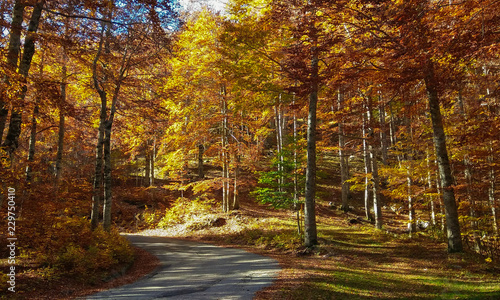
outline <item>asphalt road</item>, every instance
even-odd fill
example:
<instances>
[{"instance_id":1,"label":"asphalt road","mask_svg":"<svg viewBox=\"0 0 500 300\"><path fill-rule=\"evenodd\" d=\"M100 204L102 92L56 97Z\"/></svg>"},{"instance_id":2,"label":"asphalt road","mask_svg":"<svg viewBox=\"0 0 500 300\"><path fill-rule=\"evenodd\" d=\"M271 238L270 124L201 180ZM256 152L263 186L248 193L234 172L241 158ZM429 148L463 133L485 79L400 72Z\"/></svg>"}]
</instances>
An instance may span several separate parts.
<instances>
[{"instance_id":1,"label":"asphalt road","mask_svg":"<svg viewBox=\"0 0 500 300\"><path fill-rule=\"evenodd\" d=\"M157 256L162 264L152 273L137 282L89 296L85 298L89 300L104 299L187 299L191 300L234 299L252 299L257 291L271 285L274 279L278 274L280 268L276 260L239 249L225 248L206 244L168 238L137 235L127 235L126 237L135 245L144 249Z\"/></svg>"}]
</instances>

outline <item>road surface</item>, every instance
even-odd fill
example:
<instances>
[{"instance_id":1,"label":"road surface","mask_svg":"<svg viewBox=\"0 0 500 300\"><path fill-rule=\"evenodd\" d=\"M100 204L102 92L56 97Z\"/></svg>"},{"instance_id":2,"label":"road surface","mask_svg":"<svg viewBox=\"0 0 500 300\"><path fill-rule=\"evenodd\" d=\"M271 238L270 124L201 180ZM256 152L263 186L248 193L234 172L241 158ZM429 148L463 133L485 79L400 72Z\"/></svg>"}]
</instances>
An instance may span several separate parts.
<instances>
[{"instance_id":1,"label":"road surface","mask_svg":"<svg viewBox=\"0 0 500 300\"><path fill-rule=\"evenodd\" d=\"M239 249L225 248L212 245L163 237L159 237L136 235L125 236L135 245L144 249L157 256L161 263L155 271L137 282L89 296L85 298L89 300L118 299L134 299L138 300L147 299L187 299L191 300L234 299L252 299L257 291L271 285L280 270L279 266L276 260Z\"/></svg>"}]
</instances>

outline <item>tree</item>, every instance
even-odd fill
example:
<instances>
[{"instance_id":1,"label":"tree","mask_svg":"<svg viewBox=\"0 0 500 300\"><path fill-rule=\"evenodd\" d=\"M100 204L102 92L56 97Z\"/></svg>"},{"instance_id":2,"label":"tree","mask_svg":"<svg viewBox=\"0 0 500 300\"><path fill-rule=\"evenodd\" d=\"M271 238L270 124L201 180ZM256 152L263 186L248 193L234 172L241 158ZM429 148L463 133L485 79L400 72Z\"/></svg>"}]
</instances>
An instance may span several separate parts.
<instances>
[{"instance_id":1,"label":"tree","mask_svg":"<svg viewBox=\"0 0 500 300\"><path fill-rule=\"evenodd\" d=\"M35 50L36 33L39 26L43 8L45 4L45 0L36 1L30 20L23 48L23 54L19 63L18 73L25 82L29 74L31 63ZM22 113L21 105L18 102L24 101L27 91L27 86L23 83L20 89L17 93L18 100L14 102L10 118L9 128L5 139L1 145L10 155L18 146L18 140L21 133ZM24 1L16 1L13 8L13 12L9 46L7 58L11 70L16 70L18 65L18 58L20 51L20 45L23 16L25 5ZM5 111L0 116L0 133L3 133L5 117ZM3 100L0 104L1 109L5 109L5 103ZM9 81L6 77L3 79Z\"/></svg>"}]
</instances>

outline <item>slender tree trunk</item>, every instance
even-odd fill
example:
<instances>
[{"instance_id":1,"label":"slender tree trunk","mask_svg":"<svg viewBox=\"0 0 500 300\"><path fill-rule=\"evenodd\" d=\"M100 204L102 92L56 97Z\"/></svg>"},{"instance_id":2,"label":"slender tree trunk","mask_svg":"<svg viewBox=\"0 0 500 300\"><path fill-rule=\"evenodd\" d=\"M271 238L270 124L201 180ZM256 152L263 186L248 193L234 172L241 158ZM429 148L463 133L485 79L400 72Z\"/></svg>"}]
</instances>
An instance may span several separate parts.
<instances>
[{"instance_id":1,"label":"slender tree trunk","mask_svg":"<svg viewBox=\"0 0 500 300\"><path fill-rule=\"evenodd\" d=\"M232 205L232 209L237 210L240 208L239 195L239 189L238 182L240 163L240 157L239 153L235 153L235 163L234 178L233 201Z\"/></svg>"},{"instance_id":2,"label":"slender tree trunk","mask_svg":"<svg viewBox=\"0 0 500 300\"><path fill-rule=\"evenodd\" d=\"M429 152L430 151L426 150L426 154L427 172L427 182L429 191L432 191L433 186L432 181L431 170L430 157ZM431 222L434 227L437 224L436 219L435 206L434 197L431 195L429 195L429 198L431 210L431 217L430 215Z\"/></svg>"},{"instance_id":3,"label":"slender tree trunk","mask_svg":"<svg viewBox=\"0 0 500 300\"><path fill-rule=\"evenodd\" d=\"M224 212L230 212L230 202L229 197L230 193L229 176L229 168L228 133L229 135L228 129L227 106L226 98L227 94L225 85L221 85L222 107L222 113L223 117L222 124L222 162L223 166L222 170L223 184L223 199L222 208Z\"/></svg>"},{"instance_id":4,"label":"slender tree trunk","mask_svg":"<svg viewBox=\"0 0 500 300\"><path fill-rule=\"evenodd\" d=\"M95 169L93 181L92 211L91 214L91 226L92 230L97 228L99 221L99 214L101 202L101 189L103 177L103 155L107 109L107 94L100 86L97 75L97 64L102 53L102 48L104 40L104 32L105 28L103 25L101 32L100 40L97 52L92 64L93 80L94 87L99 95L101 101L99 125L98 130L98 136L96 148L96 156Z\"/></svg>"},{"instance_id":5,"label":"slender tree trunk","mask_svg":"<svg viewBox=\"0 0 500 300\"><path fill-rule=\"evenodd\" d=\"M105 131L103 152L104 158L104 172L103 176L104 182L104 191L103 214L103 229L109 232L111 228L111 217L112 195L112 176L111 172L112 168L111 161L111 142L112 124L112 120L107 120L105 124Z\"/></svg>"},{"instance_id":6,"label":"slender tree trunk","mask_svg":"<svg viewBox=\"0 0 500 300\"><path fill-rule=\"evenodd\" d=\"M348 181L349 177L349 173L348 158L345 152L345 148L344 123L343 116L338 124L339 136L339 155L341 175L341 194L342 204L341 209L345 212L349 211L349 185ZM342 111L343 107L343 94L339 89L338 94L337 107L338 111Z\"/></svg>"},{"instance_id":7,"label":"slender tree trunk","mask_svg":"<svg viewBox=\"0 0 500 300\"><path fill-rule=\"evenodd\" d=\"M34 161L35 151L36 139L37 123L37 119L39 111L38 101L36 101L35 106L33 112L31 123L31 130L29 143L28 158L28 164L26 168L26 174L25 172L27 182L31 182L32 180L32 165Z\"/></svg>"},{"instance_id":8,"label":"slender tree trunk","mask_svg":"<svg viewBox=\"0 0 500 300\"><path fill-rule=\"evenodd\" d=\"M316 119L318 96L318 88L319 84L318 71L318 65L319 59L315 49L313 55L311 65L311 91L309 97L309 108L307 134L307 164L306 175L305 198L305 209L304 213L305 227L304 229L305 233L305 247L312 247L318 243L317 238L315 203L316 185Z\"/></svg>"},{"instance_id":9,"label":"slender tree trunk","mask_svg":"<svg viewBox=\"0 0 500 300\"><path fill-rule=\"evenodd\" d=\"M378 173L378 157L377 153L376 144L374 140L374 129L373 122L374 124L373 115L373 111L372 102L370 96L366 96L366 111L368 128L368 150L370 158L372 175L373 204L374 212L375 227L378 229L382 229L382 214L381 207L382 207L380 195L380 181Z\"/></svg>"},{"instance_id":10,"label":"slender tree trunk","mask_svg":"<svg viewBox=\"0 0 500 300\"><path fill-rule=\"evenodd\" d=\"M40 97L36 96L33 112L31 123L31 130L29 143L28 158L28 164L26 168L25 174L27 183L32 181L32 166L34 159L36 148L36 142L37 124L37 120L39 112L39 98ZM39 76L43 78L44 64L44 57L43 54L40 65ZM40 92L42 91L37 91Z\"/></svg>"},{"instance_id":11,"label":"slender tree trunk","mask_svg":"<svg viewBox=\"0 0 500 300\"><path fill-rule=\"evenodd\" d=\"M378 174L378 159L376 153L376 151L372 145L369 145L370 156L372 169L373 191L373 203L374 211L375 227L378 229L382 229L382 213L381 209L382 205L380 195L379 196L380 188L380 182Z\"/></svg>"},{"instance_id":12,"label":"slender tree trunk","mask_svg":"<svg viewBox=\"0 0 500 300\"><path fill-rule=\"evenodd\" d=\"M300 214L301 208L299 201L298 178L298 163L297 140L297 122L296 113L294 109L293 118L293 144L294 166L294 208L296 211L297 231L299 235L302 234L301 218ZM292 102L295 104L295 101Z\"/></svg>"},{"instance_id":13,"label":"slender tree trunk","mask_svg":"<svg viewBox=\"0 0 500 300\"><path fill-rule=\"evenodd\" d=\"M144 182L144 186L148 187L150 186L151 168L151 156L150 152L149 147L146 148L145 157L145 171Z\"/></svg>"},{"instance_id":14,"label":"slender tree trunk","mask_svg":"<svg viewBox=\"0 0 500 300\"><path fill-rule=\"evenodd\" d=\"M492 215L492 220L493 230L494 234L498 235L499 230L498 229L498 223L496 207L496 203L495 190L496 186L495 181L496 178L495 173L494 163L493 148L492 144L490 141L489 151L490 153L488 157L488 161L490 165L489 176L488 200Z\"/></svg>"},{"instance_id":15,"label":"slender tree trunk","mask_svg":"<svg viewBox=\"0 0 500 300\"><path fill-rule=\"evenodd\" d=\"M100 121L99 123L97 144L96 147L96 158L93 185L92 209L91 216L91 228L96 229L99 222L99 216L101 201L102 171L103 173L103 157L104 129L106 114L105 108L101 107Z\"/></svg>"},{"instance_id":16,"label":"slender tree trunk","mask_svg":"<svg viewBox=\"0 0 500 300\"><path fill-rule=\"evenodd\" d=\"M406 142L407 146L406 153L407 173L407 189L408 211L408 227L410 236L417 231L417 226L416 221L414 200L413 193L413 156L414 152L413 147L413 135L411 113L410 111L411 107L411 103L405 99L405 107L404 122L406 129Z\"/></svg>"},{"instance_id":17,"label":"slender tree trunk","mask_svg":"<svg viewBox=\"0 0 500 300\"><path fill-rule=\"evenodd\" d=\"M367 114L365 111L363 114L362 137L363 135L363 151L365 174L365 180L364 199L365 215L367 220L374 220L371 214L372 202L372 191L370 181L368 176L372 173L370 153L369 154L368 146L367 137L368 139L367 130Z\"/></svg>"},{"instance_id":18,"label":"slender tree trunk","mask_svg":"<svg viewBox=\"0 0 500 300\"><path fill-rule=\"evenodd\" d=\"M439 173L441 178L443 197L443 201L445 208L448 243L448 251L451 253L463 251L458 213L453 186L453 180L448 153L446 147L446 140L440 107L438 92L434 75L434 71L432 63L428 61L428 65L424 79L428 95L429 107L429 111L432 123L433 133L433 139L438 163Z\"/></svg>"},{"instance_id":19,"label":"slender tree trunk","mask_svg":"<svg viewBox=\"0 0 500 300\"><path fill-rule=\"evenodd\" d=\"M394 115L392 105L393 101L389 102L390 120L390 138L391 146L393 146L397 143L396 134Z\"/></svg>"},{"instance_id":20,"label":"slender tree trunk","mask_svg":"<svg viewBox=\"0 0 500 300\"><path fill-rule=\"evenodd\" d=\"M204 167L203 163L204 157L203 159L204 151L205 149L203 144L199 144L201 145L198 145L198 176L200 180L204 179L205 175L204 174Z\"/></svg>"},{"instance_id":21,"label":"slender tree trunk","mask_svg":"<svg viewBox=\"0 0 500 300\"><path fill-rule=\"evenodd\" d=\"M465 169L464 173L464 177L466 182L466 190L467 198L470 204L470 214L471 220L470 225L473 232L477 233L478 228L477 219L476 208L476 204L474 198L472 194L472 171L470 159L469 160L468 155L467 153L464 157L463 161ZM469 153L469 149L466 149L466 152Z\"/></svg>"},{"instance_id":22,"label":"slender tree trunk","mask_svg":"<svg viewBox=\"0 0 500 300\"><path fill-rule=\"evenodd\" d=\"M156 152L156 136L154 136L153 139L153 145L151 154L150 159L150 169L151 175L149 181L149 186L154 186L155 184L155 170Z\"/></svg>"},{"instance_id":23,"label":"slender tree trunk","mask_svg":"<svg viewBox=\"0 0 500 300\"><path fill-rule=\"evenodd\" d=\"M416 217L415 214L415 208L413 196L413 187L412 189L413 182L411 177L412 169L410 166L408 169L407 176L408 204L409 213L408 216L408 227L410 236L417 231Z\"/></svg>"},{"instance_id":24,"label":"slender tree trunk","mask_svg":"<svg viewBox=\"0 0 500 300\"><path fill-rule=\"evenodd\" d=\"M436 184L438 195L439 202L439 206L441 218L441 231L444 232L446 228L446 221L444 208L443 197L441 181L439 173L439 169L436 175ZM437 162L436 160L436 164L437 166Z\"/></svg>"},{"instance_id":25,"label":"slender tree trunk","mask_svg":"<svg viewBox=\"0 0 500 300\"><path fill-rule=\"evenodd\" d=\"M381 143L380 145L381 149L381 153L382 163L385 165L389 164L388 163L388 145L386 129L386 121L385 106L382 100L382 96L379 96L379 107L380 129L380 139Z\"/></svg>"},{"instance_id":26,"label":"slender tree trunk","mask_svg":"<svg viewBox=\"0 0 500 300\"><path fill-rule=\"evenodd\" d=\"M58 141L58 145L56 159L56 185L60 180L62 172L62 166L64 146L65 124L65 116L63 106L62 104L59 108L59 118ZM62 103L66 103L66 92L67 84L66 80L67 74L67 65L66 67L67 59L66 51L65 49L63 54L64 58L64 62L62 68L62 82L60 87L61 93L61 99Z\"/></svg>"}]
</instances>

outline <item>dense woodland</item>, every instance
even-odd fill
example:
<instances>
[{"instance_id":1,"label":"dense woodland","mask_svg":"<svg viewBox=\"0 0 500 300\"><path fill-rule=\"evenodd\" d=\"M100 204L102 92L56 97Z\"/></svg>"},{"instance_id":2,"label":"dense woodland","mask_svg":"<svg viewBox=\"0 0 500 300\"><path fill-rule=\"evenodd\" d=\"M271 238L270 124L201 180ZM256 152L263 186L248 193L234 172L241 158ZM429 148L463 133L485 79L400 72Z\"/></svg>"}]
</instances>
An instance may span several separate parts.
<instances>
[{"instance_id":1,"label":"dense woodland","mask_svg":"<svg viewBox=\"0 0 500 300\"><path fill-rule=\"evenodd\" d=\"M109 242L123 216L114 203L124 196L129 185L156 186L171 192L172 201L179 197L214 201L223 213L239 209L242 193L261 202L296 212L305 247L318 244L316 220L317 177L339 177L338 192L321 196L321 201L327 201L347 212L362 203L365 218L380 230L388 220L382 211L390 209L407 215L408 231L414 234L420 226L443 232L450 252L463 252L465 242L481 243L498 235L500 131L500 0L322 1L230 0L224 13L207 9L184 13L174 1L148 0L99 1L15 0L0 3L1 84L0 89L1 184L0 203L3 218L9 199L9 188L16 188L16 230L22 249L48 264L75 268L75 260L90 256L95 268L107 268L118 260L129 260L130 253L119 239ZM326 160L334 161L336 166L319 175L317 169Z\"/></svg>"}]
</instances>

